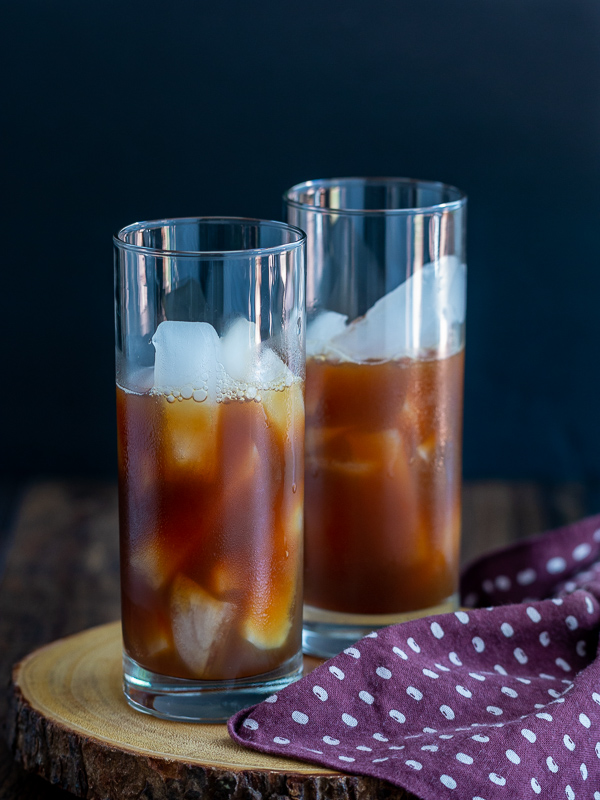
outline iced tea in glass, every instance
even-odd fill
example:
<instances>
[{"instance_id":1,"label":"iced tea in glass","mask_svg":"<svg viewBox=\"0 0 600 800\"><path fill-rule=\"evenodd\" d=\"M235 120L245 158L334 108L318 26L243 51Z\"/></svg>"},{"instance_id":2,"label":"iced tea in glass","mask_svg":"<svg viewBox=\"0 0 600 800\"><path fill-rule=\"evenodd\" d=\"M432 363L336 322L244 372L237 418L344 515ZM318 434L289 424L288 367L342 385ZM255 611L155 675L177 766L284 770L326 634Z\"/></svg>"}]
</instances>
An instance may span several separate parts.
<instances>
[{"instance_id":1,"label":"iced tea in glass","mask_svg":"<svg viewBox=\"0 0 600 800\"><path fill-rule=\"evenodd\" d=\"M304 392L303 233L281 223L211 218L142 223L122 230L116 240L117 286L117 397L124 686L128 703L141 710L167 718L212 721L225 719L237 709L267 696L299 676L301 665Z\"/></svg>"},{"instance_id":2,"label":"iced tea in glass","mask_svg":"<svg viewBox=\"0 0 600 800\"><path fill-rule=\"evenodd\" d=\"M410 618L456 608L459 569L462 412L464 357L465 271L464 235L466 200L457 189L440 184L399 179L347 179L309 182L292 188L285 196L288 220L307 231L307 299L305 567L304 645L308 652L329 657L376 627Z\"/></svg>"}]
</instances>

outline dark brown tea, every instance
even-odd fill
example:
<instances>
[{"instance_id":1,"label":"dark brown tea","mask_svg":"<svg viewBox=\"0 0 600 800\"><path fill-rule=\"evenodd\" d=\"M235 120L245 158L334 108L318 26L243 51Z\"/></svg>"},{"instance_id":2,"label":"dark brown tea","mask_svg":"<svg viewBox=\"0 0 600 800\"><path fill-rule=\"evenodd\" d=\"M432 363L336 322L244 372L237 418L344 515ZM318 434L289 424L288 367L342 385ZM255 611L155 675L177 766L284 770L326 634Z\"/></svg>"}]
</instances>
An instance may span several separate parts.
<instances>
[{"instance_id":1,"label":"dark brown tea","mask_svg":"<svg viewBox=\"0 0 600 800\"><path fill-rule=\"evenodd\" d=\"M126 653L144 668L168 676L208 681L233 679L269 673L299 652L301 634L303 481L303 400L301 384L294 383L279 390L248 391L246 396L221 402L179 397L157 393L136 394L117 388L119 456L123 634Z\"/></svg>"},{"instance_id":2,"label":"dark brown tea","mask_svg":"<svg viewBox=\"0 0 600 800\"><path fill-rule=\"evenodd\" d=\"M462 400L464 355L464 350L446 358L402 359L380 363L335 362L313 357L307 361L306 412L305 605L348 614L395 614L431 608L446 601L457 591L460 527Z\"/></svg>"}]
</instances>

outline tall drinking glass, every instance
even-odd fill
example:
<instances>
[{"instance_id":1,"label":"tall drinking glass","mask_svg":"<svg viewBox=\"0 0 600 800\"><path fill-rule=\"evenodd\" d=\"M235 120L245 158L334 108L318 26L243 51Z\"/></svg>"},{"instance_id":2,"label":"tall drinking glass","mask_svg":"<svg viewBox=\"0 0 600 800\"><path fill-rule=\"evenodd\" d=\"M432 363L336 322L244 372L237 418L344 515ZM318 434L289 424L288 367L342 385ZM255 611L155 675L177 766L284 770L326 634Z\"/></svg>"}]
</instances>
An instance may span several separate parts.
<instances>
[{"instance_id":1,"label":"tall drinking glass","mask_svg":"<svg viewBox=\"0 0 600 800\"><path fill-rule=\"evenodd\" d=\"M305 568L304 649L311 653L330 657L376 627L456 608L459 564L463 372L464 358L466 197L456 188L438 183L392 178L352 179L310 181L293 187L284 195L288 221L307 232L307 322Z\"/></svg>"},{"instance_id":2,"label":"tall drinking glass","mask_svg":"<svg viewBox=\"0 0 600 800\"><path fill-rule=\"evenodd\" d=\"M173 720L220 721L300 677L301 663L304 391L304 233L283 223L237 218L189 218L137 223L124 228L115 238L116 312L116 356L124 689L129 704L142 711Z\"/></svg>"}]
</instances>

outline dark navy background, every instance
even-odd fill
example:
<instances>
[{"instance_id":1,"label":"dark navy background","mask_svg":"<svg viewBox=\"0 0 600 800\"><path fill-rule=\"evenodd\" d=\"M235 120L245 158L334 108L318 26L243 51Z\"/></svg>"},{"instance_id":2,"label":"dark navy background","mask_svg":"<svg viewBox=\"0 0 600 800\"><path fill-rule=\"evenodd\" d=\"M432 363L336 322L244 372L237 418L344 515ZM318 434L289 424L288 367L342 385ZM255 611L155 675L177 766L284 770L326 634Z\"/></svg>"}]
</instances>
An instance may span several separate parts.
<instances>
[{"instance_id":1,"label":"dark navy background","mask_svg":"<svg viewBox=\"0 0 600 800\"><path fill-rule=\"evenodd\" d=\"M1 468L4 476L115 474L111 235L121 226L140 219L197 214L229 214L281 218L281 192L299 180L348 175L398 175L441 180L458 185L469 194L469 259L464 467L466 478L600 479L600 256L600 4L595 0L306 0L301 3L183 0L166 3L106 0L100 2L24 0L3 6L4 198L1 256L2 417Z\"/></svg>"}]
</instances>

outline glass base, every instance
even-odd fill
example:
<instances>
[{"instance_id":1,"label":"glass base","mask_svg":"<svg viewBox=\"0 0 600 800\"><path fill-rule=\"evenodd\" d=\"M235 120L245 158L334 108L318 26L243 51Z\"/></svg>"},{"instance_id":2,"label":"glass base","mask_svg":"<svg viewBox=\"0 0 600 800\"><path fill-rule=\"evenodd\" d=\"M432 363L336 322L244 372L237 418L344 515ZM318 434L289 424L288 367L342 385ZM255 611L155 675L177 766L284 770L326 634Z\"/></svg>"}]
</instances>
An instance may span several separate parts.
<instances>
[{"instance_id":1,"label":"glass base","mask_svg":"<svg viewBox=\"0 0 600 800\"><path fill-rule=\"evenodd\" d=\"M304 605L303 636L303 649L306 654L324 658L331 658L374 630L421 617L452 612L458 608L458 594L454 594L438 605L414 611L385 615L366 615L348 614L321 609Z\"/></svg>"},{"instance_id":2,"label":"glass base","mask_svg":"<svg viewBox=\"0 0 600 800\"><path fill-rule=\"evenodd\" d=\"M123 652L123 689L127 701L133 709L164 719L191 722L216 723L224 722L239 710L260 702L302 676L302 652L298 654L270 673L229 681L197 681L165 676L147 670Z\"/></svg>"}]
</instances>

